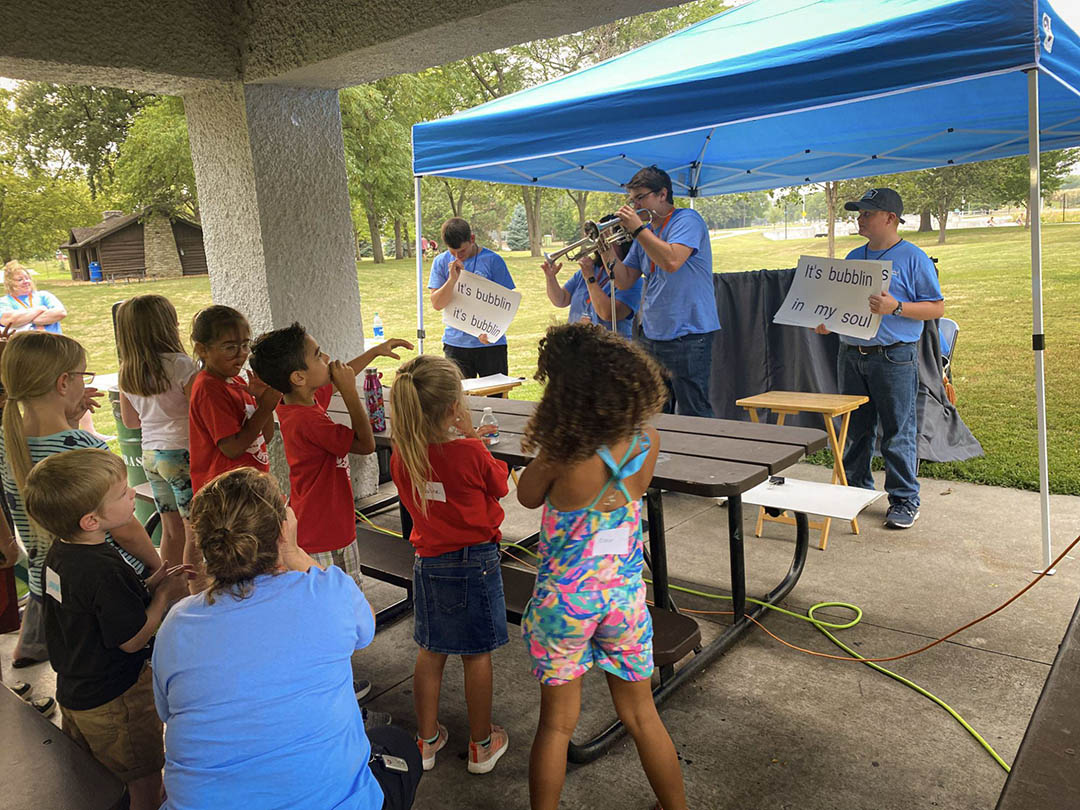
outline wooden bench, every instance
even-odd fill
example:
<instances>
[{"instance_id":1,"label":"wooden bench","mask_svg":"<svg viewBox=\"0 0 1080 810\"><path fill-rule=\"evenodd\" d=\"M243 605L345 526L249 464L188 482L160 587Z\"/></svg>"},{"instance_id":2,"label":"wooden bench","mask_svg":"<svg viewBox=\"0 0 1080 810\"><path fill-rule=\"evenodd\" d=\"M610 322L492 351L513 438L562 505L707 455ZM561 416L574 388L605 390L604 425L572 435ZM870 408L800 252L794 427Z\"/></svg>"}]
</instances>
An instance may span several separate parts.
<instances>
[{"instance_id":1,"label":"wooden bench","mask_svg":"<svg viewBox=\"0 0 1080 810\"><path fill-rule=\"evenodd\" d=\"M361 571L364 575L406 589L406 598L376 613L376 631L381 630L407 613L412 607L413 597L412 576L414 556L412 545L404 540L361 526L357 530L361 559ZM695 650L701 644L699 625L691 618L666 610L650 607L654 631L654 659L657 666L672 666ZM524 611L533 591L536 574L507 563L501 565L508 622L520 625Z\"/></svg>"},{"instance_id":2,"label":"wooden bench","mask_svg":"<svg viewBox=\"0 0 1080 810\"><path fill-rule=\"evenodd\" d=\"M3 743L0 747L0 773L4 774L3 798L0 803L5 808L82 808L86 810L117 810L128 807L127 789L121 781L30 705L6 688L0 687L0 727L3 731Z\"/></svg>"},{"instance_id":3,"label":"wooden bench","mask_svg":"<svg viewBox=\"0 0 1080 810\"><path fill-rule=\"evenodd\" d=\"M1080 603L1078 603L1049 674L997 804L997 810L1074 810L1080 806L1080 702L1077 697L1080 692Z\"/></svg>"}]
</instances>

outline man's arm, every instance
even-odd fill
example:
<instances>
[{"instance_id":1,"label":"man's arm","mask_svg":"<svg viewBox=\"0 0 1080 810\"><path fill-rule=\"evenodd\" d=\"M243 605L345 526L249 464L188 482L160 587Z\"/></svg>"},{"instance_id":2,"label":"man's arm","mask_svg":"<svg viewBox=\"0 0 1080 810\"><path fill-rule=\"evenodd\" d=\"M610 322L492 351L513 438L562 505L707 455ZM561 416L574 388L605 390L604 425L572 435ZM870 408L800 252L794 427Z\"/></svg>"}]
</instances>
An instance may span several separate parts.
<instances>
[{"instance_id":1,"label":"man's arm","mask_svg":"<svg viewBox=\"0 0 1080 810\"><path fill-rule=\"evenodd\" d=\"M545 275L546 292L550 302L555 306L559 308L564 308L569 306L571 302L571 295L559 283L557 279L557 275L563 265L557 263L553 264L546 261L540 266Z\"/></svg>"},{"instance_id":2,"label":"man's arm","mask_svg":"<svg viewBox=\"0 0 1080 810\"><path fill-rule=\"evenodd\" d=\"M447 279L439 288L432 291L430 297L433 308L440 311L448 305L453 295L455 286L459 279L464 266L460 260L455 259L449 264Z\"/></svg>"},{"instance_id":3,"label":"man's arm","mask_svg":"<svg viewBox=\"0 0 1080 810\"><path fill-rule=\"evenodd\" d=\"M944 315L944 299L933 301L904 302L901 317L922 321L937 319ZM900 302L895 298L887 293L882 293L869 296L871 313L885 315L892 314Z\"/></svg>"}]
</instances>

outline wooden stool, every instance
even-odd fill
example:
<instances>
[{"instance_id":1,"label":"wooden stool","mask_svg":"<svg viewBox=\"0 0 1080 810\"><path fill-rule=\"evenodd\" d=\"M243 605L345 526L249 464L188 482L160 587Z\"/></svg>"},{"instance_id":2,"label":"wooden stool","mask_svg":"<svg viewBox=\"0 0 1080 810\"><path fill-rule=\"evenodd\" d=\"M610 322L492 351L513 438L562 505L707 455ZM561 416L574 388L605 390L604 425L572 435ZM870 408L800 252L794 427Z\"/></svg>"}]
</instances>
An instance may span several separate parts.
<instances>
[{"instance_id":1,"label":"wooden stool","mask_svg":"<svg viewBox=\"0 0 1080 810\"><path fill-rule=\"evenodd\" d=\"M736 405L747 410L753 423L759 421L756 409L766 409L777 415L777 425L784 425L785 415L803 412L820 413L824 420L830 448L834 457L833 473L831 483L847 485L842 456L852 412L869 401L868 396L780 391L769 391L761 394L737 400ZM764 507L760 507L754 536L761 537L764 520L794 525L794 518L785 513L775 518L766 514ZM821 521L811 521L810 528L822 530L818 549L826 549L832 518L826 517ZM859 534L857 517L851 520L852 533ZM841 420L839 434L836 430L832 420L838 416Z\"/></svg>"}]
</instances>

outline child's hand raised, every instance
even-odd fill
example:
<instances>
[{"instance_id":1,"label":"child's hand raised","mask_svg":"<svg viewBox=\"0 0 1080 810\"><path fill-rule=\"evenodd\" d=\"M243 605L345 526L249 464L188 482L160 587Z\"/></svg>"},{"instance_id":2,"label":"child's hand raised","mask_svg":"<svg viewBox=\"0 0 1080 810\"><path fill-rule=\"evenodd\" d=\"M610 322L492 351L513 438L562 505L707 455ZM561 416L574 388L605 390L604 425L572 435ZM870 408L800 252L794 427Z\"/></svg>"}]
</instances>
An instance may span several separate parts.
<instances>
[{"instance_id":1,"label":"child's hand raised","mask_svg":"<svg viewBox=\"0 0 1080 810\"><path fill-rule=\"evenodd\" d=\"M248 371L247 374L248 381L246 386L249 393L262 403L264 401L274 405L282 398L282 394L271 387L266 383L253 371Z\"/></svg>"},{"instance_id":2,"label":"child's hand raised","mask_svg":"<svg viewBox=\"0 0 1080 810\"><path fill-rule=\"evenodd\" d=\"M458 407L455 411L453 420L450 425L467 438L480 438L472 423L471 415L467 409Z\"/></svg>"},{"instance_id":3,"label":"child's hand raised","mask_svg":"<svg viewBox=\"0 0 1080 810\"><path fill-rule=\"evenodd\" d=\"M380 344L376 349L376 354L394 359L400 359L399 355L394 352L395 349L402 348L409 350L414 350L414 345L407 340L396 338L391 338Z\"/></svg>"},{"instance_id":4,"label":"child's hand raised","mask_svg":"<svg viewBox=\"0 0 1080 810\"><path fill-rule=\"evenodd\" d=\"M350 366L337 360L330 362L329 370L330 376L334 386L338 392L356 390L356 373Z\"/></svg>"}]
</instances>

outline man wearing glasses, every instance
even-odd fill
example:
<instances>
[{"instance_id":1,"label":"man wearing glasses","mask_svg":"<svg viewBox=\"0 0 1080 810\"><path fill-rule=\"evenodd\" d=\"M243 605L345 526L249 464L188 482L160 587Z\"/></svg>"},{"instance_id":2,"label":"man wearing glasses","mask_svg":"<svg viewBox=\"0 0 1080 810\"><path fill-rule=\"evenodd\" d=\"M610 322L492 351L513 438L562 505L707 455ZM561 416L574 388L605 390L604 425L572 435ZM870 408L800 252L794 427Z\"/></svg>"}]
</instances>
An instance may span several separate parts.
<instances>
[{"instance_id":1,"label":"man wearing glasses","mask_svg":"<svg viewBox=\"0 0 1080 810\"><path fill-rule=\"evenodd\" d=\"M708 229L701 215L691 209L674 207L671 181L668 174L654 165L639 170L626 185L630 200L617 213L624 229L635 238L626 259L619 261L610 245L602 253L605 264L613 268L618 289L629 289L641 275L646 278L642 303L642 344L671 373L667 383L669 396L664 412L703 417L714 417L709 395L713 335L720 327L714 294L711 247ZM636 211L644 208L651 212L651 222L645 225Z\"/></svg>"}]
</instances>

